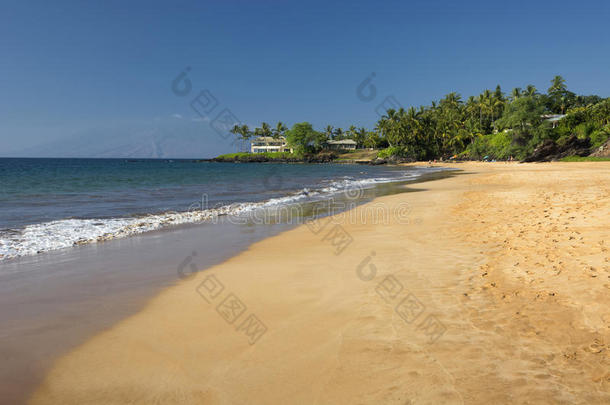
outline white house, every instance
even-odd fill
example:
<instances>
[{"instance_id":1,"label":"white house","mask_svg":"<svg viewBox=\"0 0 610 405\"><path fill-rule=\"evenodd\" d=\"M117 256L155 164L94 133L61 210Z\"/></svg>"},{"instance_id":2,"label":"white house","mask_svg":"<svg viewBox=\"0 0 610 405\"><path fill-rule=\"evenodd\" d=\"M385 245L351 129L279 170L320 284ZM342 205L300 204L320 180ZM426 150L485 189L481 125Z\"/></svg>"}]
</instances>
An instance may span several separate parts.
<instances>
[{"instance_id":1,"label":"white house","mask_svg":"<svg viewBox=\"0 0 610 405\"><path fill-rule=\"evenodd\" d=\"M548 114L540 116L547 121L550 122L553 128L557 127L558 124L560 120L566 116L565 114Z\"/></svg>"},{"instance_id":2,"label":"white house","mask_svg":"<svg viewBox=\"0 0 610 405\"><path fill-rule=\"evenodd\" d=\"M344 139L342 140L332 140L327 142L329 149L334 150L355 150L358 143L351 139Z\"/></svg>"},{"instance_id":3,"label":"white house","mask_svg":"<svg viewBox=\"0 0 610 405\"><path fill-rule=\"evenodd\" d=\"M251 153L277 152L287 152L292 153L293 149L287 146L286 140L283 136L276 139L272 137L257 137L252 140L251 145Z\"/></svg>"}]
</instances>

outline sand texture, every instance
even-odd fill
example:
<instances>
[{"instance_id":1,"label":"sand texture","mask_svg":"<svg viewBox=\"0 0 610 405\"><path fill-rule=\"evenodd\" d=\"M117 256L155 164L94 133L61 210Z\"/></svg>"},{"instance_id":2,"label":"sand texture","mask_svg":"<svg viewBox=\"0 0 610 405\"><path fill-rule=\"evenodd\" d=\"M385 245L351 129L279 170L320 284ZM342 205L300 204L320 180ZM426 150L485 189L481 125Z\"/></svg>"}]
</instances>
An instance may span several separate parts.
<instances>
[{"instance_id":1,"label":"sand texture","mask_svg":"<svg viewBox=\"0 0 610 405\"><path fill-rule=\"evenodd\" d=\"M515 404L610 404L610 162L531 164L460 164L464 174L411 186L421 191L382 197L347 214L297 228L257 243L240 255L176 284L150 300L145 309L88 341L58 360L29 402L33 404Z\"/></svg>"}]
</instances>

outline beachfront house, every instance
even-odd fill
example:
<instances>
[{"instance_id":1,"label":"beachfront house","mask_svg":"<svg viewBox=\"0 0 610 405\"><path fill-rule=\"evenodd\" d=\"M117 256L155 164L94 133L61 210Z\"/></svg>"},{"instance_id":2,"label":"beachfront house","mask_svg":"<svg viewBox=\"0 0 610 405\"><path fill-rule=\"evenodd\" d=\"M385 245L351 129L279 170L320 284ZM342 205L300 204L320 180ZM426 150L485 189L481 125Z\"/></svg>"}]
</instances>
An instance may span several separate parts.
<instances>
[{"instance_id":1,"label":"beachfront house","mask_svg":"<svg viewBox=\"0 0 610 405\"><path fill-rule=\"evenodd\" d=\"M566 116L565 114L548 114L540 116L546 121L550 122L553 128L556 128L560 120Z\"/></svg>"},{"instance_id":2,"label":"beachfront house","mask_svg":"<svg viewBox=\"0 0 610 405\"><path fill-rule=\"evenodd\" d=\"M277 152L284 152L293 153L293 149L287 146L286 139L283 137L276 138L270 137L257 137L252 140L251 145L251 153Z\"/></svg>"},{"instance_id":3,"label":"beachfront house","mask_svg":"<svg viewBox=\"0 0 610 405\"><path fill-rule=\"evenodd\" d=\"M356 150L357 142L351 139L344 139L342 140L331 140L327 142L327 145L329 149L334 150L341 150L343 151Z\"/></svg>"}]
</instances>

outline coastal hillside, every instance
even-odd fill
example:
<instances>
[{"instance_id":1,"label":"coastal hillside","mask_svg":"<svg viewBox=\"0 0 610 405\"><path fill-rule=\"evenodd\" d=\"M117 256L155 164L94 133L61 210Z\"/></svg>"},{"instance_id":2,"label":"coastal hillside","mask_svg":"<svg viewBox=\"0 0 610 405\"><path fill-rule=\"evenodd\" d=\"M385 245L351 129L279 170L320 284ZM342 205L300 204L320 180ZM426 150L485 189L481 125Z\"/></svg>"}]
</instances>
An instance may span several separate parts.
<instances>
[{"instance_id":1,"label":"coastal hillside","mask_svg":"<svg viewBox=\"0 0 610 405\"><path fill-rule=\"evenodd\" d=\"M406 108L388 108L372 129L352 125L348 129L336 128L331 125L317 131L310 122L295 123L289 130L281 121L275 127L265 122L252 130L246 125L235 125L231 131L239 140L247 142L265 139L285 140L285 146L298 155L311 154L326 150L358 149L360 155L340 156L340 160L404 159L408 161L446 160L450 159L471 160L520 160L533 161L556 160L572 156L585 157L594 152L610 139L610 99L594 95L581 95L569 90L563 77L555 76L550 82L549 88L544 92L531 85L521 88L515 88L507 94L498 84L494 91L487 89L477 95L470 96L466 99L454 91L428 105ZM379 150L376 155L366 150Z\"/></svg>"}]
</instances>

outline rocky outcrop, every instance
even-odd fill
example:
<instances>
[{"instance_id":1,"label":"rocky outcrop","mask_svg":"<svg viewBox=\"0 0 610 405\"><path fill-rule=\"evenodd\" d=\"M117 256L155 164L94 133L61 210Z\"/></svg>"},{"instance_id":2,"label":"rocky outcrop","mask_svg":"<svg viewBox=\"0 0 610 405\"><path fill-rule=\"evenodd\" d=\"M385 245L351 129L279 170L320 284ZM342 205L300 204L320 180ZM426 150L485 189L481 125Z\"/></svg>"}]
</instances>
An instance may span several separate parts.
<instances>
[{"instance_id":1,"label":"rocky outcrop","mask_svg":"<svg viewBox=\"0 0 610 405\"><path fill-rule=\"evenodd\" d=\"M570 156L588 156L590 152L591 147L589 139L580 139L573 135L561 146L554 141L549 139L546 140L534 150L532 154L524 159L523 162L544 162L562 159L562 158Z\"/></svg>"},{"instance_id":2,"label":"rocky outcrop","mask_svg":"<svg viewBox=\"0 0 610 405\"><path fill-rule=\"evenodd\" d=\"M412 158L408 158L393 156L386 158L380 158L378 157L374 159L370 160L359 160L354 162L358 164L373 165L395 164L406 163L411 163L416 161Z\"/></svg>"},{"instance_id":3,"label":"rocky outcrop","mask_svg":"<svg viewBox=\"0 0 610 405\"><path fill-rule=\"evenodd\" d=\"M590 156L599 157L610 157L610 138L607 142L595 150Z\"/></svg>"},{"instance_id":4,"label":"rocky outcrop","mask_svg":"<svg viewBox=\"0 0 610 405\"><path fill-rule=\"evenodd\" d=\"M322 152L315 154L308 154L300 158L295 156L291 157L274 158L263 154L251 153L253 154L242 154L226 156L222 156L206 160L200 160L203 161L222 162L245 163L264 163L268 162L283 163L329 163L335 160L338 156L333 152Z\"/></svg>"},{"instance_id":5,"label":"rocky outcrop","mask_svg":"<svg viewBox=\"0 0 610 405\"><path fill-rule=\"evenodd\" d=\"M228 156L221 156L210 159L205 161L219 162L242 163L255 163L276 162L285 163L302 162L302 159L294 158L271 158L262 154L242 154L244 155Z\"/></svg>"},{"instance_id":6,"label":"rocky outcrop","mask_svg":"<svg viewBox=\"0 0 610 405\"><path fill-rule=\"evenodd\" d=\"M329 163L337 159L337 157L336 153L332 152L320 152L320 153L309 155L305 155L303 160L308 163Z\"/></svg>"}]
</instances>

